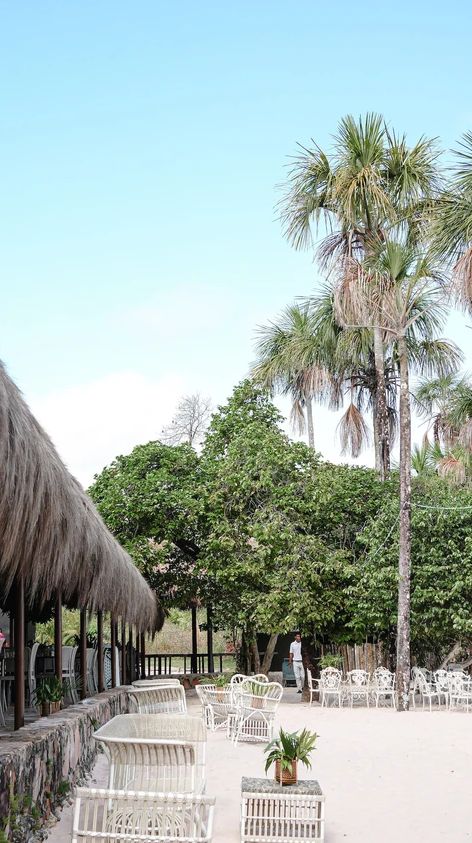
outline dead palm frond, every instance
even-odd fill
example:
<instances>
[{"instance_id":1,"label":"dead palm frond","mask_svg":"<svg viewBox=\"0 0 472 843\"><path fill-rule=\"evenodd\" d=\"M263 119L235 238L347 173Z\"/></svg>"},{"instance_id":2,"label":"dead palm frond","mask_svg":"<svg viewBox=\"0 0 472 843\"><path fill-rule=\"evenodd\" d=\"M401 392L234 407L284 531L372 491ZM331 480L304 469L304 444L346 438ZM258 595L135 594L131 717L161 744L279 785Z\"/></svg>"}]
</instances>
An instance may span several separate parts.
<instances>
[{"instance_id":1,"label":"dead palm frond","mask_svg":"<svg viewBox=\"0 0 472 843\"><path fill-rule=\"evenodd\" d=\"M353 458L357 458L365 447L369 446L370 440L370 432L361 412L352 401L347 408L340 421L337 428L341 446L341 454L349 453Z\"/></svg>"}]
</instances>

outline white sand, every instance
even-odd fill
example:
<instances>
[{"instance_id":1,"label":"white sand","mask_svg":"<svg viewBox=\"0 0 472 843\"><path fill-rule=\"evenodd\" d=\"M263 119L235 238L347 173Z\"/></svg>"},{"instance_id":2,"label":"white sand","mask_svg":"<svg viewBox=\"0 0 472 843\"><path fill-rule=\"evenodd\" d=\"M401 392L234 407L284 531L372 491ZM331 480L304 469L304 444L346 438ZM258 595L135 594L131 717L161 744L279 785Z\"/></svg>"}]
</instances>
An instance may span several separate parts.
<instances>
[{"instance_id":1,"label":"white sand","mask_svg":"<svg viewBox=\"0 0 472 843\"><path fill-rule=\"evenodd\" d=\"M472 713L417 710L403 715L386 709L321 709L316 703L311 707L301 702L293 690L289 688L279 709L278 723L290 730L306 727L319 732L318 748L313 755L313 771L300 767L301 778L318 778L326 798L326 843L436 843L440 841L459 843L472 840L471 808L472 804ZM209 733L208 746L207 793L216 796L214 843L239 843L240 784L242 775L263 776L264 758L263 745L240 744L235 749L222 732ZM72 809L67 807L48 839L49 843L70 843ZM100 755L93 776L99 786L106 786L106 760ZM189 699L189 709L197 703Z\"/></svg>"}]
</instances>

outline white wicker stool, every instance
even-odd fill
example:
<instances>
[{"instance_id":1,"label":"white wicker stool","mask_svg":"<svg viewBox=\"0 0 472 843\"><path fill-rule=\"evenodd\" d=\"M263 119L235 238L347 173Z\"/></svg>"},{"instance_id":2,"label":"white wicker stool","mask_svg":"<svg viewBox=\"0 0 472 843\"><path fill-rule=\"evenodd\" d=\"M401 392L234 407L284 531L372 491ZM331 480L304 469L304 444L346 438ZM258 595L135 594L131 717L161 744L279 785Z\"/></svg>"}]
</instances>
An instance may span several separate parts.
<instances>
[{"instance_id":1,"label":"white wicker stool","mask_svg":"<svg viewBox=\"0 0 472 843\"><path fill-rule=\"evenodd\" d=\"M242 795L241 812L241 843L291 843L298 841L324 841L324 797L317 781L313 780L300 781L295 785L281 787L279 783L268 779L243 777L241 784Z\"/></svg>"}]
</instances>

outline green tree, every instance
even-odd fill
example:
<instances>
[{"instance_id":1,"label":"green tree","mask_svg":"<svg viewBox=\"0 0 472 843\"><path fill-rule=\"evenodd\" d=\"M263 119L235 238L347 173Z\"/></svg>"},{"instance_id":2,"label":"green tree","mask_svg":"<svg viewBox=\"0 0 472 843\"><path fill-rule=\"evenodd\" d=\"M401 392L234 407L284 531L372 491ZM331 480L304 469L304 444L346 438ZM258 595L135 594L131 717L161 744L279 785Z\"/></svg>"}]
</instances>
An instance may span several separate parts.
<instances>
[{"instance_id":1,"label":"green tree","mask_svg":"<svg viewBox=\"0 0 472 843\"><path fill-rule=\"evenodd\" d=\"M360 320L367 325L377 325L395 346L400 380L399 426L400 430L400 491L397 644L397 705L399 710L407 710L409 703L410 662L410 585L411 563L411 424L410 375L411 369L422 364L421 342L427 341L430 353L432 343L445 322L447 307L443 280L427 254L422 254L410 240L399 241L384 239L357 273L356 296L352 299L343 295L344 318ZM440 340L442 353L436 362L440 367L439 375L444 376L456 368L461 359L460 351L453 344Z\"/></svg>"}]
</instances>

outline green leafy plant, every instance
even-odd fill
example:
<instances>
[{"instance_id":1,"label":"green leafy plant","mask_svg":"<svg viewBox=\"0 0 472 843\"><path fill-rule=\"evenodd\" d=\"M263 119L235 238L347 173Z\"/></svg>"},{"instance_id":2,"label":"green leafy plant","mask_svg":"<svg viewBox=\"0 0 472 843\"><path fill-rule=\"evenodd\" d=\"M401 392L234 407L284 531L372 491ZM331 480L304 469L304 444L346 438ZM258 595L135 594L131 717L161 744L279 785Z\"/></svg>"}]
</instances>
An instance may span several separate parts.
<instances>
[{"instance_id":1,"label":"green leafy plant","mask_svg":"<svg viewBox=\"0 0 472 843\"><path fill-rule=\"evenodd\" d=\"M44 703L61 702L64 696L64 689L62 681L58 677L54 676L42 680L37 686L32 696L34 704L41 705Z\"/></svg>"},{"instance_id":2,"label":"green leafy plant","mask_svg":"<svg viewBox=\"0 0 472 843\"><path fill-rule=\"evenodd\" d=\"M290 770L294 761L299 761L304 764L307 768L311 768L311 762L310 757L311 753L315 748L316 741L318 737L317 733L304 729L300 732L288 733L281 728L278 737L271 741L264 750L267 755L265 766L266 773L272 765L279 761L282 770Z\"/></svg>"},{"instance_id":3,"label":"green leafy plant","mask_svg":"<svg viewBox=\"0 0 472 843\"><path fill-rule=\"evenodd\" d=\"M200 681L200 685L210 685L218 687L224 687L228 685L230 681L229 675L223 673L207 677L203 677Z\"/></svg>"},{"instance_id":4,"label":"green leafy plant","mask_svg":"<svg viewBox=\"0 0 472 843\"><path fill-rule=\"evenodd\" d=\"M321 669L331 667L340 669L342 667L343 661L341 656L331 653L327 653L322 656L319 660L319 665Z\"/></svg>"}]
</instances>

